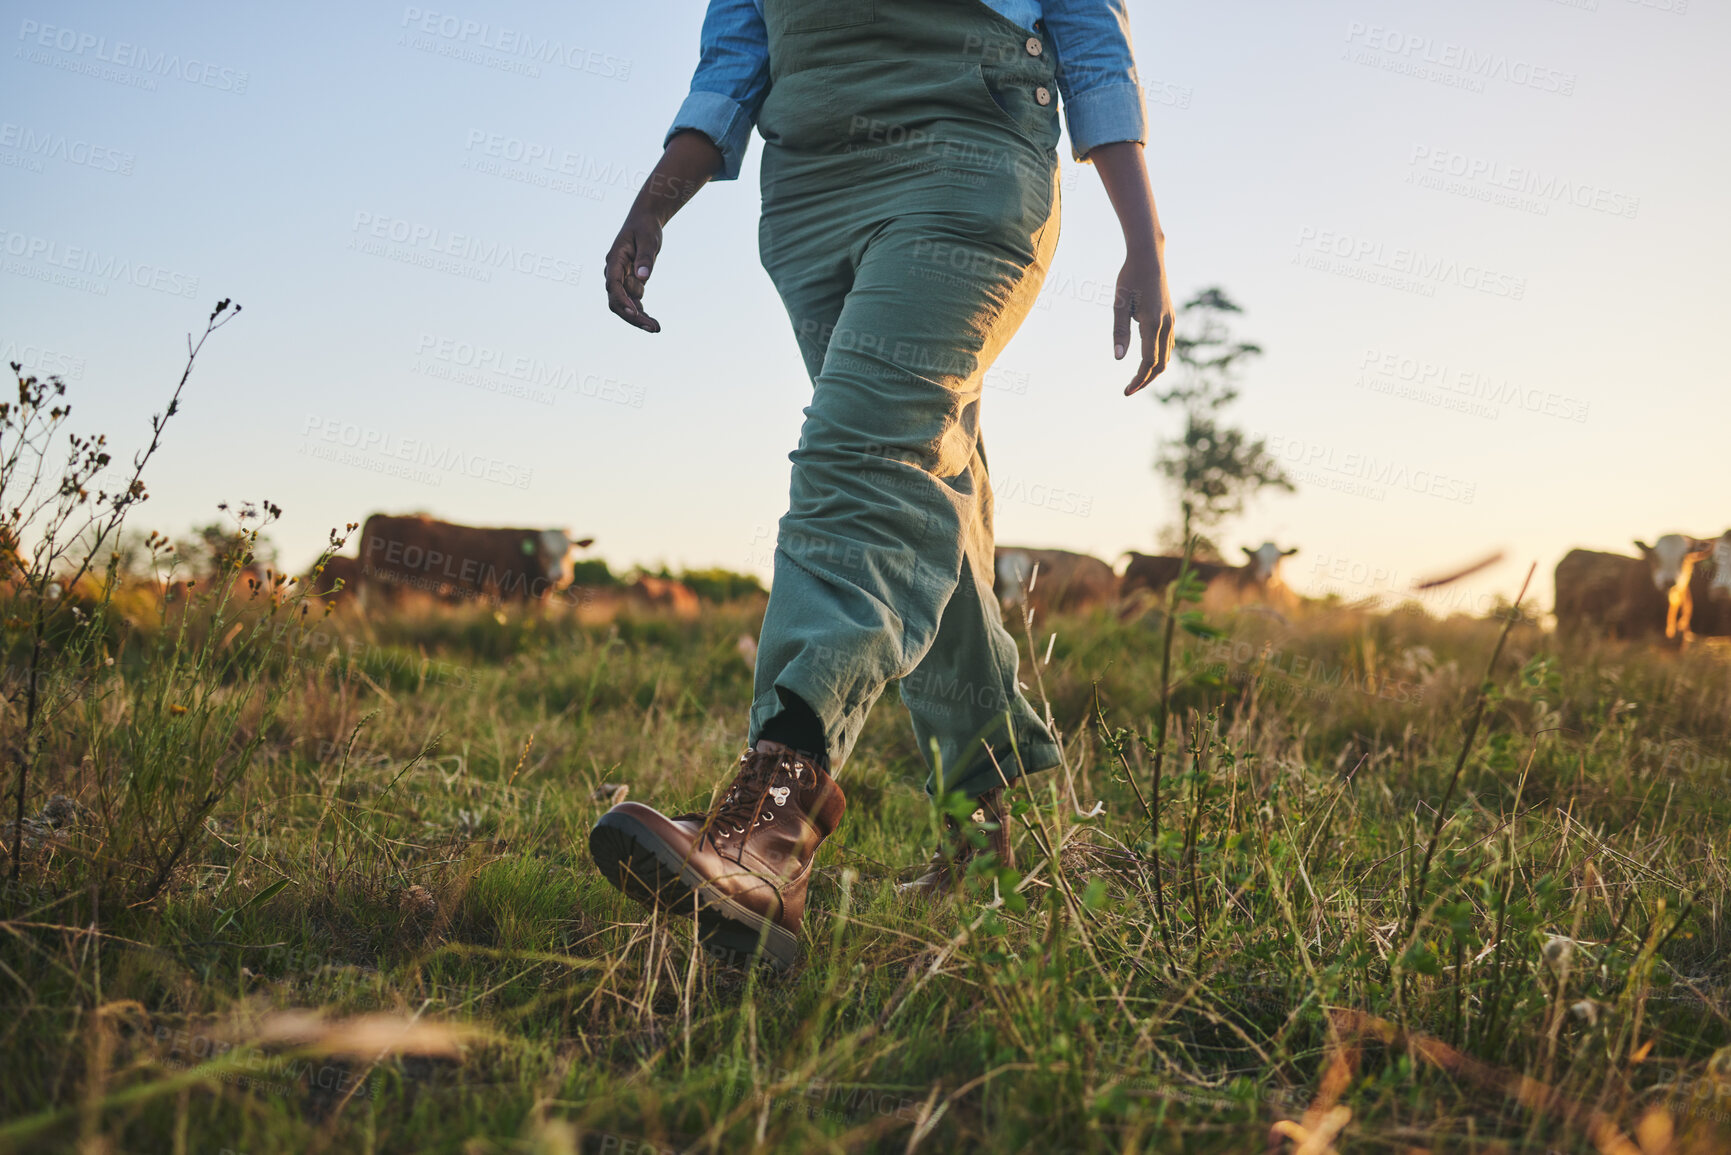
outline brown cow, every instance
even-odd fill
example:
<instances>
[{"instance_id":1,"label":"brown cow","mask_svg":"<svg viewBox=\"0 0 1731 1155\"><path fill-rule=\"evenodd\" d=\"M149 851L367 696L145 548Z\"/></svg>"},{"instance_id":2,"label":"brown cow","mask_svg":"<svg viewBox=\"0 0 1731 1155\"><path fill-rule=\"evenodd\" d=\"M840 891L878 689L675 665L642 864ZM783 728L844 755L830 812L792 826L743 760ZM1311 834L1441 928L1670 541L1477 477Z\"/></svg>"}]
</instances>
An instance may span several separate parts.
<instances>
[{"instance_id":1,"label":"brown cow","mask_svg":"<svg viewBox=\"0 0 1731 1155\"><path fill-rule=\"evenodd\" d=\"M376 514L366 520L360 541L361 591L363 604L378 598L389 602L405 591L421 591L443 601L481 600L494 605L508 601L541 601L567 588L573 580L574 550L588 546L591 540L573 541L566 531L464 526L421 516L401 517Z\"/></svg>"},{"instance_id":2,"label":"brown cow","mask_svg":"<svg viewBox=\"0 0 1731 1155\"><path fill-rule=\"evenodd\" d=\"M1177 579L1184 564L1183 558L1166 555L1145 555L1135 551L1126 551L1129 561L1119 582L1119 595L1127 597L1143 591L1159 597ZM1234 568L1223 563L1191 559L1189 567L1205 585Z\"/></svg>"},{"instance_id":3,"label":"brown cow","mask_svg":"<svg viewBox=\"0 0 1731 1155\"><path fill-rule=\"evenodd\" d=\"M1220 562L1192 560L1188 565L1205 587L1204 603L1212 608L1220 608L1246 601L1274 602L1292 600L1278 572L1283 559L1297 552L1297 547L1283 549L1270 541L1254 550L1244 547L1247 563L1239 567ZM1142 554L1129 550L1129 562L1119 584L1120 596L1128 597L1143 591L1159 597L1178 576L1183 561L1180 557Z\"/></svg>"},{"instance_id":4,"label":"brown cow","mask_svg":"<svg viewBox=\"0 0 1731 1155\"><path fill-rule=\"evenodd\" d=\"M656 610L665 610L681 620L695 619L700 614L700 601L696 593L682 582L650 575L642 575L628 589L628 598L639 606Z\"/></svg>"},{"instance_id":5,"label":"brown cow","mask_svg":"<svg viewBox=\"0 0 1731 1155\"><path fill-rule=\"evenodd\" d=\"M1028 605L1038 612L1081 611L1110 602L1116 594L1117 580L1108 564L1093 556L1061 550L1008 546L999 546L995 552L995 591L1005 612Z\"/></svg>"},{"instance_id":6,"label":"brown cow","mask_svg":"<svg viewBox=\"0 0 1731 1155\"><path fill-rule=\"evenodd\" d=\"M1573 548L1559 563L1555 572L1555 611L1558 634L1601 632L1614 638L1634 638L1664 634L1669 608L1667 594L1656 586L1648 559Z\"/></svg>"},{"instance_id":7,"label":"brown cow","mask_svg":"<svg viewBox=\"0 0 1731 1155\"><path fill-rule=\"evenodd\" d=\"M1168 554L1142 554L1128 548L1122 555L1130 559L1130 565L1123 566L1123 577L1118 578L1118 595L1128 597L1144 592L1158 596L1179 579L1179 572L1184 566L1184 558L1173 558ZM1190 568L1206 584L1227 568L1218 561L1197 561L1193 557Z\"/></svg>"}]
</instances>

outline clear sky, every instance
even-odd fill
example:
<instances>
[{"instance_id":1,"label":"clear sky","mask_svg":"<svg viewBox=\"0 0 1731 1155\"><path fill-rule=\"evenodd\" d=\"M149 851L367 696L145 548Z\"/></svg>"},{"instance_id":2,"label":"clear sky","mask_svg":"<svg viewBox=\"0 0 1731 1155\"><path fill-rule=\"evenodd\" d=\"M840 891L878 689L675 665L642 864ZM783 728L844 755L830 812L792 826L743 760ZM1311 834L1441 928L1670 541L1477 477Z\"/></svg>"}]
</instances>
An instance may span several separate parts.
<instances>
[{"instance_id":1,"label":"clear sky","mask_svg":"<svg viewBox=\"0 0 1731 1155\"><path fill-rule=\"evenodd\" d=\"M225 295L246 309L208 348L154 470L139 523L177 533L216 516L216 502L271 499L286 511L274 535L291 565L311 560L331 526L409 509L479 524L568 527L612 561L768 570L807 385L780 303L756 259L758 140L740 181L709 187L670 227L647 303L665 328L657 337L628 328L605 310L600 260L690 81L703 6L693 0L425 5L5 2L0 70L0 353L71 377L77 423L134 448L173 387L189 330ZM1299 493L1262 500L1224 534L1226 545L1297 545L1286 574L1300 590L1369 594L1504 548L1509 559L1451 594L1468 607L1513 588L1532 559L1548 604L1550 568L1573 544L1620 550L1670 530L1715 535L1731 524L1731 397L1722 355L1731 236L1724 205L1731 178L1731 15L1719 0L1130 0L1150 119L1149 157L1177 298L1218 283L1246 308L1239 332L1265 348L1232 415L1269 439L1298 475ZM1062 244L1043 297L989 382L984 420L1000 500L1000 541L1097 552L1150 549L1172 503L1150 470L1156 438L1175 424L1147 395L1121 397L1130 367L1112 362L1109 301L1123 246L1095 173L1065 156Z\"/></svg>"}]
</instances>

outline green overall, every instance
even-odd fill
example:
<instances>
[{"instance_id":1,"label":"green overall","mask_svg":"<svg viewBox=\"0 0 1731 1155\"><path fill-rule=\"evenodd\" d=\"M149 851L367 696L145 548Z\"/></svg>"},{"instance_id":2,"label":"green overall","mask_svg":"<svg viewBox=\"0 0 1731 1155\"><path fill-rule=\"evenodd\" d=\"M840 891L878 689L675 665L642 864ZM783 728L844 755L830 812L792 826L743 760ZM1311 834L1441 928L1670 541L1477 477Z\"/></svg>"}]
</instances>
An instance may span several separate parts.
<instances>
[{"instance_id":1,"label":"green overall","mask_svg":"<svg viewBox=\"0 0 1731 1155\"><path fill-rule=\"evenodd\" d=\"M788 310L814 388L793 462L789 511L780 522L772 589L757 655L750 739L796 694L823 724L832 770L844 764L877 697L897 678L922 752L939 756L926 787L978 796L1007 779L1058 765L1059 750L1017 684L1018 653L993 596L992 500L980 427L983 377L1033 305L1058 240L1057 98L1051 54L1041 39L975 0L764 0L772 84L758 119L766 143L762 164L761 258Z\"/></svg>"}]
</instances>

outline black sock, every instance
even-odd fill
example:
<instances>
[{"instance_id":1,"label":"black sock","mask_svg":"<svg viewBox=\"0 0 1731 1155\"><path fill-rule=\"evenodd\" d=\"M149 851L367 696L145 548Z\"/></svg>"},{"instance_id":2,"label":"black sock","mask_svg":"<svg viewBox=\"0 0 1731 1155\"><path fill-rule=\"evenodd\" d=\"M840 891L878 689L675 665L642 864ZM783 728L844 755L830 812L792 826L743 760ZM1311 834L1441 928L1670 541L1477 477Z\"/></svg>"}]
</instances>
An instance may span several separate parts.
<instances>
[{"instance_id":1,"label":"black sock","mask_svg":"<svg viewBox=\"0 0 1731 1155\"><path fill-rule=\"evenodd\" d=\"M806 702L791 692L778 688L777 692L782 702L782 709L762 726L757 736L759 740L769 740L789 747L815 761L827 771L828 765L825 730L822 722Z\"/></svg>"}]
</instances>

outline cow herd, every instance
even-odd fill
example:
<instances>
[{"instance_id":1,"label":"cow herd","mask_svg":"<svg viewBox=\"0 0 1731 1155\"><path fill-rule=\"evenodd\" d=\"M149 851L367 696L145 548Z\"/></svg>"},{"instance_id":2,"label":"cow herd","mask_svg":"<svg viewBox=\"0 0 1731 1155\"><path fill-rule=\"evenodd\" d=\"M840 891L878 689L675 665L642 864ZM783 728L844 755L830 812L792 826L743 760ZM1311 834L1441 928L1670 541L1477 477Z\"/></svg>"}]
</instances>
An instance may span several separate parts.
<instances>
[{"instance_id":1,"label":"cow herd","mask_svg":"<svg viewBox=\"0 0 1731 1155\"><path fill-rule=\"evenodd\" d=\"M314 581L321 592L341 586L336 596L357 601L363 608L386 607L414 601L502 603L579 602L596 594L573 584L576 556L593 543L557 529L475 527L442 521L423 515L397 516L375 513L363 523L358 557L339 554L329 558ZM1161 597L1180 572L1181 558L1128 552L1122 576L1099 558L1063 550L1001 545L996 551L994 590L1006 612L1027 606L1050 611L1084 611L1104 604L1131 608ZM1295 600L1278 575L1281 561L1297 551L1266 542L1256 550L1246 548L1243 566L1196 559L1189 564L1204 586L1204 605L1222 606L1254 601L1286 606ZM632 601L686 618L696 615L699 601L691 589L676 581L644 575L626 591Z\"/></svg>"},{"instance_id":2,"label":"cow herd","mask_svg":"<svg viewBox=\"0 0 1731 1155\"><path fill-rule=\"evenodd\" d=\"M358 557L331 557L317 584L329 590L336 580L365 607L397 604L419 597L446 603L580 601L594 592L573 586L575 557L592 543L560 529L468 527L427 517L374 514L363 525ZM1555 611L1559 633L1678 639L1731 636L1731 532L1712 540L1671 532L1650 544L1636 540L1636 557L1574 548L1556 566ZM1177 556L1125 552L1121 572L1099 557L1062 550L1001 544L995 554L994 591L1007 615L1025 610L1076 612L1109 605L1128 615L1161 599L1185 563ZM1281 563L1298 550L1266 542L1256 549L1244 548L1243 564L1194 559L1187 563L1203 586L1202 603L1206 610L1255 603L1284 611L1299 601L1280 576ZM645 575L625 592L633 601L687 618L698 613L698 596L678 582Z\"/></svg>"},{"instance_id":3,"label":"cow herd","mask_svg":"<svg viewBox=\"0 0 1731 1155\"><path fill-rule=\"evenodd\" d=\"M1000 545L995 558L995 591L1006 612L1027 608L1039 611L1074 611L1115 603L1130 612L1164 596L1167 588L1178 578L1185 559L1167 555L1146 555L1131 550L1122 556L1128 559L1121 575L1100 558L1061 550ZM1255 601L1277 607L1289 607L1297 600L1278 574L1282 560L1298 551L1268 542L1254 550L1245 547L1246 562L1241 565L1194 559L1187 564L1203 585L1203 606L1213 610Z\"/></svg>"},{"instance_id":4,"label":"cow herd","mask_svg":"<svg viewBox=\"0 0 1731 1155\"><path fill-rule=\"evenodd\" d=\"M1682 643L1694 638L1731 638L1731 533L1730 529L1716 539L1706 539L1679 533L1664 534L1651 544L1636 540L1636 557L1574 548L1562 559L1555 571L1555 614L1559 634L1597 634L1622 639L1663 638ZM1160 597L1179 574L1182 558L1129 552L1121 574L1099 558L1058 550L1003 546L997 549L995 587L1004 609L1074 610L1115 603L1128 613ZM1188 563L1204 585L1203 606L1209 610L1255 602L1284 611L1299 601L1279 576L1280 563L1296 551L1267 542L1255 550L1244 548L1246 561L1238 566L1209 560Z\"/></svg>"},{"instance_id":5,"label":"cow herd","mask_svg":"<svg viewBox=\"0 0 1731 1155\"><path fill-rule=\"evenodd\" d=\"M1577 549L1570 551L1557 566L1555 610L1559 634L1597 633L1616 638L1663 637L1681 641L1694 637L1731 637L1731 533L1730 529L1714 540L1674 533L1659 537L1653 544L1635 540L1639 557Z\"/></svg>"}]
</instances>

